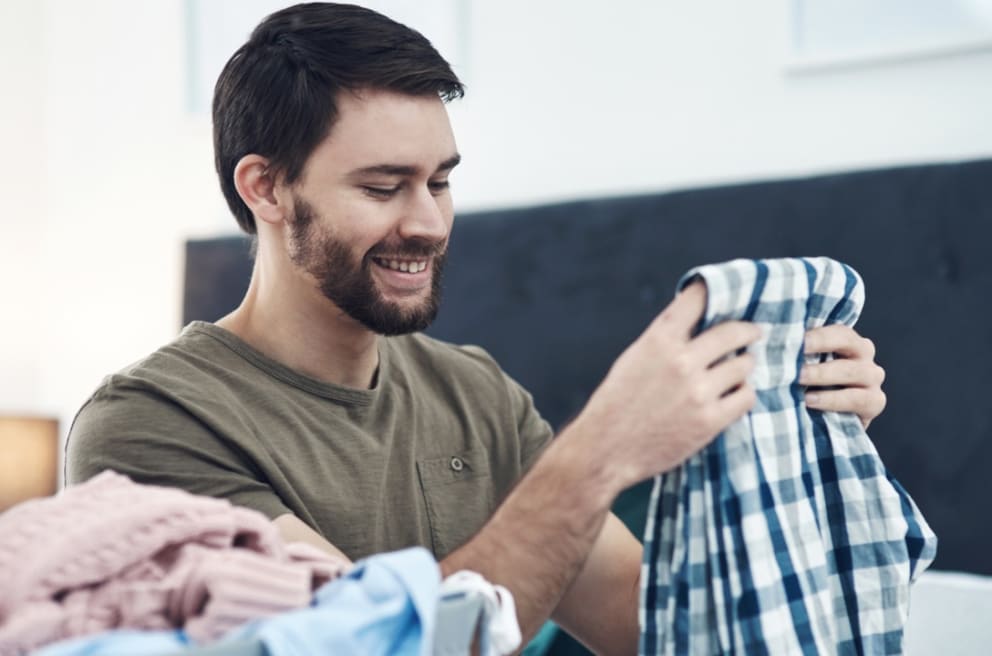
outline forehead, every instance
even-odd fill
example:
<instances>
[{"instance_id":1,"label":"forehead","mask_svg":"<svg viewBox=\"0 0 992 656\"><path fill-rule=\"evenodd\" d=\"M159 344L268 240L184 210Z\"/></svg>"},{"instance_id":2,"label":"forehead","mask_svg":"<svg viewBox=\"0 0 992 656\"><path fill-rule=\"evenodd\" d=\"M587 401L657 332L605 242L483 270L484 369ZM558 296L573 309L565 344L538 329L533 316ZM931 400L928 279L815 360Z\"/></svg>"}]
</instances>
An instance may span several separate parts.
<instances>
[{"instance_id":1,"label":"forehead","mask_svg":"<svg viewBox=\"0 0 992 656\"><path fill-rule=\"evenodd\" d=\"M337 98L338 115L327 137L316 147L306 168L322 169L326 172L339 171L343 172L383 164L402 164L432 171L442 162L452 157L457 150L446 107L440 98L432 96L414 96L379 90L367 90L359 92L341 92Z\"/></svg>"}]
</instances>

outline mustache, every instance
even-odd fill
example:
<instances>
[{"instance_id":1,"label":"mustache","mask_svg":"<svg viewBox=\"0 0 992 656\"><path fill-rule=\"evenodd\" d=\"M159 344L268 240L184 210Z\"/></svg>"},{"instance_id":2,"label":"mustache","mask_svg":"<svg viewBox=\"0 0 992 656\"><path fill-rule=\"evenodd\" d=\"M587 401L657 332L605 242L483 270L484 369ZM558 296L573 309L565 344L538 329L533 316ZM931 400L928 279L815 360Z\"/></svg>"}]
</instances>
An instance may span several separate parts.
<instances>
[{"instance_id":1,"label":"mustache","mask_svg":"<svg viewBox=\"0 0 992 656\"><path fill-rule=\"evenodd\" d=\"M432 241L420 238L412 238L399 242L379 244L368 251L365 258L378 257L382 258L411 259L438 257L444 255L447 249L447 240L437 241Z\"/></svg>"}]
</instances>

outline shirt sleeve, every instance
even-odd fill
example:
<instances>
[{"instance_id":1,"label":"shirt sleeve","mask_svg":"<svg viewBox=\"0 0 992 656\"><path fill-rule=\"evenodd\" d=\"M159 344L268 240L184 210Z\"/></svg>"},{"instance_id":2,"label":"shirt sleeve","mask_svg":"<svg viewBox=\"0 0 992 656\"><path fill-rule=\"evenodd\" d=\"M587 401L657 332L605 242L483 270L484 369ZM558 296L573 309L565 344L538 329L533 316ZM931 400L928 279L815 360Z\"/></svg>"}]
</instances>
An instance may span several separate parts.
<instances>
[{"instance_id":1,"label":"shirt sleeve","mask_svg":"<svg viewBox=\"0 0 992 656\"><path fill-rule=\"evenodd\" d=\"M71 427L66 446L65 477L67 485L80 483L107 469L126 475L137 483L179 488L194 494L228 499L234 504L259 511L271 518L290 512L246 456L238 448L176 403L150 390L117 386L106 382L87 402L78 413Z\"/></svg>"},{"instance_id":2,"label":"shirt sleeve","mask_svg":"<svg viewBox=\"0 0 992 656\"><path fill-rule=\"evenodd\" d=\"M486 363L490 370L498 372L507 395L519 438L521 474L528 471L554 436L553 428L540 414L535 405L531 394L500 367L493 357L484 349L475 345L462 345L461 350Z\"/></svg>"},{"instance_id":3,"label":"shirt sleeve","mask_svg":"<svg viewBox=\"0 0 992 656\"><path fill-rule=\"evenodd\" d=\"M554 433L552 427L540 414L534 404L532 395L507 374L503 372L504 379L517 424L518 435L520 436L521 460L522 471L526 472L536 461L553 437Z\"/></svg>"}]
</instances>

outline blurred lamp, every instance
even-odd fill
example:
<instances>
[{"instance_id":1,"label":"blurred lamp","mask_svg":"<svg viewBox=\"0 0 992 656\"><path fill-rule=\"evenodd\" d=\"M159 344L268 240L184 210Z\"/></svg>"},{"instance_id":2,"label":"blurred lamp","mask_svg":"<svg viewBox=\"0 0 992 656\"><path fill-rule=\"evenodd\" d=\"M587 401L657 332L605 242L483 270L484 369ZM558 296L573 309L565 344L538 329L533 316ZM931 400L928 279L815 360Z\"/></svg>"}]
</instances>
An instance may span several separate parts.
<instances>
[{"instance_id":1,"label":"blurred lamp","mask_svg":"<svg viewBox=\"0 0 992 656\"><path fill-rule=\"evenodd\" d=\"M46 496L56 493L57 486L58 440L58 420L48 418L0 415L0 512L30 498Z\"/></svg>"}]
</instances>

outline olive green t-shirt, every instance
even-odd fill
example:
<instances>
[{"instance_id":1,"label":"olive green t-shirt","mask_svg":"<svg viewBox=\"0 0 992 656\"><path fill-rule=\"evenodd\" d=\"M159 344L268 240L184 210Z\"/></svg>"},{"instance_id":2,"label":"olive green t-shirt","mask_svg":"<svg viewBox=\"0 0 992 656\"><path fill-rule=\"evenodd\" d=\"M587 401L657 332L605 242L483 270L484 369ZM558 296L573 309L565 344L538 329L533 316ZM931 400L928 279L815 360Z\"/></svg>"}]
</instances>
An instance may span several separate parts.
<instances>
[{"instance_id":1,"label":"olive green t-shirt","mask_svg":"<svg viewBox=\"0 0 992 656\"><path fill-rule=\"evenodd\" d=\"M141 483L178 487L196 494L225 498L273 517L294 514L353 559L415 545L426 546L440 559L471 537L551 438L551 428L536 412L529 394L507 376L484 350L455 346L421 335L380 338L378 375L374 389L355 389L325 383L301 374L261 354L230 333L213 324L194 322L174 341L143 360L105 379L75 417L66 448L66 483L80 483L109 467Z\"/></svg>"}]
</instances>

